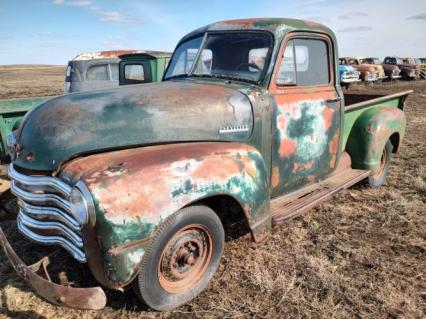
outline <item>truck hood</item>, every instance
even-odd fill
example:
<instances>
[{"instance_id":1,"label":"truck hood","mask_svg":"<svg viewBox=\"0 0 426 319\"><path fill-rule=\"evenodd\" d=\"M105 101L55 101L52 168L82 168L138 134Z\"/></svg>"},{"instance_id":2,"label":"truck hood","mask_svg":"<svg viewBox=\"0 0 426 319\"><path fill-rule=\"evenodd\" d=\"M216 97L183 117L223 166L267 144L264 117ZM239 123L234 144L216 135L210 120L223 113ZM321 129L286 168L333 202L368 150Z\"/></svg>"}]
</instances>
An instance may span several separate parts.
<instances>
[{"instance_id":1,"label":"truck hood","mask_svg":"<svg viewBox=\"0 0 426 319\"><path fill-rule=\"evenodd\" d=\"M23 121L17 135L16 153L13 160L15 165L27 169L49 171L55 170L64 162L79 155L109 150L153 144L195 141L244 141L250 137L253 124L252 108L249 98L238 90L219 84L210 84L184 81L168 81L159 83L137 85L105 91L98 91L66 95L47 101L29 112Z\"/></svg>"}]
</instances>

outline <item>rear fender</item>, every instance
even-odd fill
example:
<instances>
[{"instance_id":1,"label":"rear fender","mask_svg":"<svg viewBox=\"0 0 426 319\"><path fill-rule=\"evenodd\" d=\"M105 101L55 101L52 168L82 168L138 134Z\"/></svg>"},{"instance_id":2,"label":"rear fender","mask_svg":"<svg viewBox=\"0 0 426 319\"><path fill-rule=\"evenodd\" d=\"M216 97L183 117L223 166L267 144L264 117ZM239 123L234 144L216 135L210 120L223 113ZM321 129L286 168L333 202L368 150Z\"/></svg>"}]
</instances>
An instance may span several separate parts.
<instances>
[{"instance_id":1,"label":"rear fender","mask_svg":"<svg viewBox=\"0 0 426 319\"><path fill-rule=\"evenodd\" d=\"M353 168L369 170L373 172L377 171L380 166L380 162L383 150L388 140L392 137L391 142L392 140L395 153L405 134L406 118L404 112L398 108L386 106L380 106L368 109L359 116L354 125L350 133L346 146L346 151L350 154Z\"/></svg>"},{"instance_id":2,"label":"rear fender","mask_svg":"<svg viewBox=\"0 0 426 319\"><path fill-rule=\"evenodd\" d=\"M97 268L97 264L102 263L106 279L96 275L103 271L91 269L96 276L105 285L111 287L124 286L136 275L143 255L157 227L168 217L180 209L192 203L212 196L223 195L230 196L237 200L243 209L253 233L258 227L262 228L270 226L269 192L266 166L260 153L253 147L242 144L220 143L196 143L165 145L125 150L99 154L77 159L66 165L61 176L72 183L82 179L91 191L97 211L95 231L99 244L101 262L93 262L88 255L89 266Z\"/></svg>"}]
</instances>

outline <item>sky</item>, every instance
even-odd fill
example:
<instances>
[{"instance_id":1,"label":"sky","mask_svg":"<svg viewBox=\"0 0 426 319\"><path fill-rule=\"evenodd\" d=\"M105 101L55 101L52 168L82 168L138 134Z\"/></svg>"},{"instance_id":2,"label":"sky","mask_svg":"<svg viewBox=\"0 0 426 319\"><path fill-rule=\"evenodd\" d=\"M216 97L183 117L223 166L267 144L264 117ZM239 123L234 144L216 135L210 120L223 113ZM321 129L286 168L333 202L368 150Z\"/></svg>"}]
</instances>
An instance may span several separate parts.
<instances>
[{"instance_id":1,"label":"sky","mask_svg":"<svg viewBox=\"0 0 426 319\"><path fill-rule=\"evenodd\" d=\"M147 49L172 51L181 37L194 29L213 22L228 19L258 17L284 17L306 19L322 23L333 29L337 36L340 56L376 56L382 58L388 55L426 57L426 0L270 0L266 1L242 0L102 0L0 0L0 64L53 64L64 65L79 53L118 49Z\"/></svg>"}]
</instances>

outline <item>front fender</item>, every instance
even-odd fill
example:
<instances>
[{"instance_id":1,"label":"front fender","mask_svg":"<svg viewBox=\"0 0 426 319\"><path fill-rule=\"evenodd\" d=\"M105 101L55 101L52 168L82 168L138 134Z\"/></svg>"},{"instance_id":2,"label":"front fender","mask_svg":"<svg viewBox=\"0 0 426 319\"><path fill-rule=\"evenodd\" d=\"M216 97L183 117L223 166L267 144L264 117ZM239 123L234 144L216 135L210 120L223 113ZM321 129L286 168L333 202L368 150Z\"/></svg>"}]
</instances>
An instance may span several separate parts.
<instances>
[{"instance_id":1,"label":"front fender","mask_svg":"<svg viewBox=\"0 0 426 319\"><path fill-rule=\"evenodd\" d=\"M164 145L110 152L77 159L65 166L61 175L70 182L84 181L91 192L96 206L96 221L95 230L106 279L102 280L104 285L111 287L120 287L126 285L137 273L143 254L156 228L169 216L181 208L199 200L216 195L230 195L239 202L245 213L250 227L254 227L269 217L269 191L266 167L261 154L253 147L243 144L217 142L219 143L195 143ZM89 266L96 265L88 256ZM100 272L92 270L95 275Z\"/></svg>"},{"instance_id":2,"label":"front fender","mask_svg":"<svg viewBox=\"0 0 426 319\"><path fill-rule=\"evenodd\" d=\"M375 172L379 167L382 154L385 145L392 135L397 134L399 143L401 142L405 134L406 118L404 112L398 108L386 106L381 106L368 109L360 115L354 124L350 133L346 146L346 151L350 154L353 168L369 170Z\"/></svg>"}]
</instances>

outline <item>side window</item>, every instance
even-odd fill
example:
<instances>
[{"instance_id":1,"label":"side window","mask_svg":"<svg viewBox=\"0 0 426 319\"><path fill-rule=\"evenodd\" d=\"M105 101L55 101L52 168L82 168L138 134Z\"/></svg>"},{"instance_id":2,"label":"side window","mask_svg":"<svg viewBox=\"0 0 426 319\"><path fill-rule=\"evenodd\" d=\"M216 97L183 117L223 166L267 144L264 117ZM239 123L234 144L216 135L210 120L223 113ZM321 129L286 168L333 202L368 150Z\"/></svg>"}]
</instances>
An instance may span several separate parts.
<instances>
[{"instance_id":1,"label":"side window","mask_svg":"<svg viewBox=\"0 0 426 319\"><path fill-rule=\"evenodd\" d=\"M140 81L144 81L145 79L145 77L144 66L140 64L126 64L124 68L124 76L125 80L131 80Z\"/></svg>"},{"instance_id":2,"label":"side window","mask_svg":"<svg viewBox=\"0 0 426 319\"><path fill-rule=\"evenodd\" d=\"M294 41L290 40L287 44L283 56L279 72L277 79L277 85L296 85L296 71L294 57Z\"/></svg>"},{"instance_id":3,"label":"side window","mask_svg":"<svg viewBox=\"0 0 426 319\"><path fill-rule=\"evenodd\" d=\"M94 81L109 80L108 71L108 65L106 64L102 65L96 65L92 66L87 70L86 75L86 80L90 81Z\"/></svg>"},{"instance_id":4,"label":"side window","mask_svg":"<svg viewBox=\"0 0 426 319\"><path fill-rule=\"evenodd\" d=\"M325 85L330 83L330 68L327 42L319 39L295 39L289 41L284 52L282 63L280 67L279 74L277 80L277 85L291 85L304 86Z\"/></svg>"}]
</instances>

